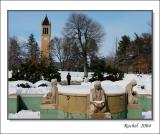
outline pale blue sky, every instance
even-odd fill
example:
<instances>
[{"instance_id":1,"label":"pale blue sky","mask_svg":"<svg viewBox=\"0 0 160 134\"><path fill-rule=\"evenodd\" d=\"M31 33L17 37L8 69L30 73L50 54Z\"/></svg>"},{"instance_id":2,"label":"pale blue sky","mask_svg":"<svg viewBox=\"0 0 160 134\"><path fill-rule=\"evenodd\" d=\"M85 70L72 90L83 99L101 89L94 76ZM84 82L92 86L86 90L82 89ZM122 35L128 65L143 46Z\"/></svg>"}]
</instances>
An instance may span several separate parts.
<instances>
[{"instance_id":1,"label":"pale blue sky","mask_svg":"<svg viewBox=\"0 0 160 134\"><path fill-rule=\"evenodd\" d=\"M16 36L21 40L26 40L32 32L35 36L36 40L39 44L39 46L41 41L40 37L41 33L40 34L41 22L45 17L46 13L52 26L52 38L56 37L54 36L62 37L62 31L68 18L71 13L76 12L83 13L87 15L94 20L101 24L104 29L105 33L106 33L102 43L101 48L99 51L99 55L103 56L107 56L111 54L115 49L115 39L118 38L119 40L122 35L128 35L132 38L134 37L134 33L136 33L140 34L145 32L149 32L153 29L148 25L151 24L152 18L152 12L150 11L9 11L8 14L8 20L9 36Z\"/></svg>"}]
</instances>

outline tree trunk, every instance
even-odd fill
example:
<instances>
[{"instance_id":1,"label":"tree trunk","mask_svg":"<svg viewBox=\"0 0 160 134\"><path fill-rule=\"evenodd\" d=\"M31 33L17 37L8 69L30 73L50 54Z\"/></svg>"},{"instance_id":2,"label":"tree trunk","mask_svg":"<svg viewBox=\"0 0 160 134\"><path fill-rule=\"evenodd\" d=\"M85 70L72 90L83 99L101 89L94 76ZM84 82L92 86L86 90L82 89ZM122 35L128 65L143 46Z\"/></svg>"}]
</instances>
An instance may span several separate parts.
<instances>
[{"instance_id":1,"label":"tree trunk","mask_svg":"<svg viewBox=\"0 0 160 134\"><path fill-rule=\"evenodd\" d=\"M88 67L87 60L87 56L85 56L84 59L84 77L88 77Z\"/></svg>"}]
</instances>

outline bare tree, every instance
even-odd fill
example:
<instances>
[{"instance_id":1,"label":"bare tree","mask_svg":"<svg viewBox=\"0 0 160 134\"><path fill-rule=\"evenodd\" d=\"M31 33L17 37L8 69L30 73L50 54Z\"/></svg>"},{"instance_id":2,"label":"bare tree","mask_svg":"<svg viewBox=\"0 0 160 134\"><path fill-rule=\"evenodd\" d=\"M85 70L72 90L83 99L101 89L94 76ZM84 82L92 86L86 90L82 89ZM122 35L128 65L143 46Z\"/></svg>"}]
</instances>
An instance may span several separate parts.
<instances>
[{"instance_id":1,"label":"bare tree","mask_svg":"<svg viewBox=\"0 0 160 134\"><path fill-rule=\"evenodd\" d=\"M64 58L63 53L63 40L60 38L56 37L52 40L51 41L51 45L53 52L53 53L57 58L60 64L60 68L63 69L63 56Z\"/></svg>"},{"instance_id":2,"label":"bare tree","mask_svg":"<svg viewBox=\"0 0 160 134\"><path fill-rule=\"evenodd\" d=\"M94 47L91 45L97 45L97 48L99 47L98 46L101 42L101 40L104 35L103 29L102 29L101 25L94 21L90 18L87 16L83 14L78 14L72 13L74 14L71 14L68 20L68 21L65 26L64 31L64 36L68 38L73 39L76 43L80 50L80 54L82 55L84 62L84 77L88 77L88 57L91 51L92 53L93 49L90 48ZM95 49L93 50L96 51L99 49Z\"/></svg>"},{"instance_id":3,"label":"bare tree","mask_svg":"<svg viewBox=\"0 0 160 134\"><path fill-rule=\"evenodd\" d=\"M115 68L115 53L113 52L111 52L110 55L105 58L106 64L106 66L112 66L110 67Z\"/></svg>"},{"instance_id":4,"label":"bare tree","mask_svg":"<svg viewBox=\"0 0 160 134\"><path fill-rule=\"evenodd\" d=\"M72 40L68 39L69 38L64 38L63 43L63 50L64 58L63 56L64 62L65 70L70 70L71 66L72 66L72 62L71 60L72 54L71 56L72 52L71 54L72 48L72 44L73 44Z\"/></svg>"},{"instance_id":5,"label":"bare tree","mask_svg":"<svg viewBox=\"0 0 160 134\"><path fill-rule=\"evenodd\" d=\"M81 53L78 46L77 46L76 42L73 41L75 40L69 39L64 39L63 51L64 53L64 60L65 68L66 70L79 71L81 70L82 72L83 65L83 61L82 63L83 57L82 58Z\"/></svg>"}]
</instances>

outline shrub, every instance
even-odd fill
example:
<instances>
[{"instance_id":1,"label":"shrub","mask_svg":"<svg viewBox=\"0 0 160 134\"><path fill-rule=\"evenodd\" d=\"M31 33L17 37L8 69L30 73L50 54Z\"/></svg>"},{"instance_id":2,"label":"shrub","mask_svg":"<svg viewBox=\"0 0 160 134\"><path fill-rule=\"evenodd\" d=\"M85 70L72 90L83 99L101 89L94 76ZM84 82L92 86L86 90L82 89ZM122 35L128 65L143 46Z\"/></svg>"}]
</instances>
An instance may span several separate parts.
<instances>
[{"instance_id":1,"label":"shrub","mask_svg":"<svg viewBox=\"0 0 160 134\"><path fill-rule=\"evenodd\" d=\"M101 80L99 81L108 80L115 81L120 80L124 77L124 73L120 70L117 68L111 67L110 65L106 67L106 61L104 57L100 58L98 57L94 57L93 59L92 57L90 68L92 72L93 70L94 74L93 73L92 78L88 81L92 82L96 80ZM104 78L104 73L105 73L109 74L105 77Z\"/></svg>"},{"instance_id":2,"label":"shrub","mask_svg":"<svg viewBox=\"0 0 160 134\"><path fill-rule=\"evenodd\" d=\"M25 83L20 83L22 84L17 84L17 87L27 88L31 88L31 86L27 83L23 84Z\"/></svg>"},{"instance_id":3,"label":"shrub","mask_svg":"<svg viewBox=\"0 0 160 134\"><path fill-rule=\"evenodd\" d=\"M123 72L117 68L111 68L111 66L107 66L106 71L108 75L106 78L108 80L115 81L122 80L124 76L124 72Z\"/></svg>"},{"instance_id":4,"label":"shrub","mask_svg":"<svg viewBox=\"0 0 160 134\"><path fill-rule=\"evenodd\" d=\"M47 86L44 82L43 84L41 84L37 87L47 87Z\"/></svg>"},{"instance_id":5,"label":"shrub","mask_svg":"<svg viewBox=\"0 0 160 134\"><path fill-rule=\"evenodd\" d=\"M122 80L124 76L124 73L120 70L116 68L111 68L109 65L105 70L105 72L108 74L105 78L104 76L104 72L100 70L96 70L92 76L91 80L90 78L89 81L90 82L92 82L98 80L102 81L105 80L115 81Z\"/></svg>"},{"instance_id":6,"label":"shrub","mask_svg":"<svg viewBox=\"0 0 160 134\"><path fill-rule=\"evenodd\" d=\"M26 80L31 82L34 83L37 81L39 81L42 77L43 76L45 80L51 81L51 79L57 79L58 82L61 81L60 73L58 71L53 64L54 63L49 63L46 61L40 61L39 63L28 61L24 63L18 68L15 68L13 69L12 78L8 80Z\"/></svg>"},{"instance_id":7,"label":"shrub","mask_svg":"<svg viewBox=\"0 0 160 134\"><path fill-rule=\"evenodd\" d=\"M145 86L143 85L141 85L141 89L145 89Z\"/></svg>"}]
</instances>

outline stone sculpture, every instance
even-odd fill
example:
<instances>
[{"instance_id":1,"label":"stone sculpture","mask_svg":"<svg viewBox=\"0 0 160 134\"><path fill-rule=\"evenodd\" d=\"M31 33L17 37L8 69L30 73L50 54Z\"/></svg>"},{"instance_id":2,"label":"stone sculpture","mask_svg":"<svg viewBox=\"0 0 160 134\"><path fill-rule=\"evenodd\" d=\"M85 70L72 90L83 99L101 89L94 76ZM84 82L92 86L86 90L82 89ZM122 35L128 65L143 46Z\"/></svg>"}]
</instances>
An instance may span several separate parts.
<instances>
[{"instance_id":1,"label":"stone sculpture","mask_svg":"<svg viewBox=\"0 0 160 134\"><path fill-rule=\"evenodd\" d=\"M103 113L104 118L111 118L111 114L108 112L106 112L106 104L105 97L105 93L101 86L101 82L99 81L95 81L94 84L94 88L90 90L90 108L89 112L90 116L91 116L97 113L97 114L99 113Z\"/></svg>"},{"instance_id":2,"label":"stone sculpture","mask_svg":"<svg viewBox=\"0 0 160 134\"><path fill-rule=\"evenodd\" d=\"M84 82L87 83L89 82L89 78L84 78Z\"/></svg>"},{"instance_id":3,"label":"stone sculpture","mask_svg":"<svg viewBox=\"0 0 160 134\"><path fill-rule=\"evenodd\" d=\"M42 104L57 104L58 100L58 94L57 81L56 79L52 79L51 82L51 87L52 85L51 91L47 93L47 94L44 98L42 102Z\"/></svg>"},{"instance_id":4,"label":"stone sculpture","mask_svg":"<svg viewBox=\"0 0 160 134\"><path fill-rule=\"evenodd\" d=\"M126 93L128 101L128 104L138 104L138 96L137 92L133 91L133 87L137 85L137 82L134 80L133 80L127 84L126 89Z\"/></svg>"}]
</instances>

